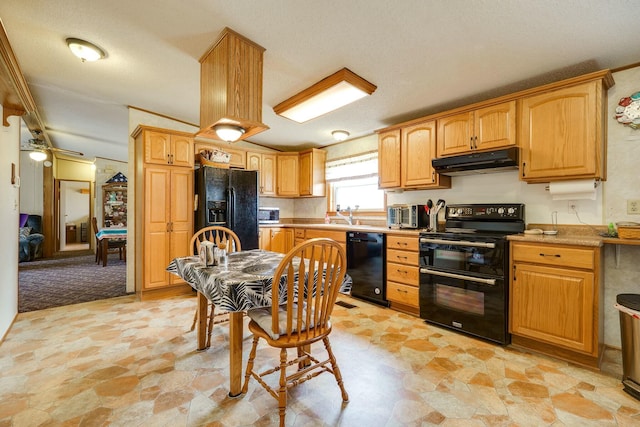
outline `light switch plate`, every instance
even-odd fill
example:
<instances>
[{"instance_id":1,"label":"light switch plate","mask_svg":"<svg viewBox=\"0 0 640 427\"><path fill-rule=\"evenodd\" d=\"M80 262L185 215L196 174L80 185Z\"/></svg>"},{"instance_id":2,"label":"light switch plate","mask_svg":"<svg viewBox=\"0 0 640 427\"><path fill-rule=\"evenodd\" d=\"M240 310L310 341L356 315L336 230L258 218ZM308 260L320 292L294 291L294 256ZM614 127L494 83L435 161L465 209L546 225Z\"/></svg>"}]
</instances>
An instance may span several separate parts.
<instances>
[{"instance_id":1,"label":"light switch plate","mask_svg":"<svg viewBox=\"0 0 640 427\"><path fill-rule=\"evenodd\" d=\"M640 215L640 199L630 199L628 200L627 201L627 214L631 215L636 214Z\"/></svg>"}]
</instances>

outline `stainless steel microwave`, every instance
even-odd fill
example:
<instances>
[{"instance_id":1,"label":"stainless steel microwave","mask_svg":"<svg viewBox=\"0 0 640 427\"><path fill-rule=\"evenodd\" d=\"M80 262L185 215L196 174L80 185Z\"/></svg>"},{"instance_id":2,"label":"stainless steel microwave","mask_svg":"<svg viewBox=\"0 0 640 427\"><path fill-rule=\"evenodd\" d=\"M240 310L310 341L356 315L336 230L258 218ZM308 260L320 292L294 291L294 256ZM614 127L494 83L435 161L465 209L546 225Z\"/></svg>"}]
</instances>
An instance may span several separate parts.
<instances>
[{"instance_id":1,"label":"stainless steel microwave","mask_svg":"<svg viewBox=\"0 0 640 427\"><path fill-rule=\"evenodd\" d=\"M258 222L261 224L266 224L279 223L279 208L275 207L258 207Z\"/></svg>"},{"instance_id":2,"label":"stainless steel microwave","mask_svg":"<svg viewBox=\"0 0 640 427\"><path fill-rule=\"evenodd\" d=\"M392 205L387 207L387 226L390 228L398 228L425 229L429 227L429 215L426 208L426 205Z\"/></svg>"}]
</instances>

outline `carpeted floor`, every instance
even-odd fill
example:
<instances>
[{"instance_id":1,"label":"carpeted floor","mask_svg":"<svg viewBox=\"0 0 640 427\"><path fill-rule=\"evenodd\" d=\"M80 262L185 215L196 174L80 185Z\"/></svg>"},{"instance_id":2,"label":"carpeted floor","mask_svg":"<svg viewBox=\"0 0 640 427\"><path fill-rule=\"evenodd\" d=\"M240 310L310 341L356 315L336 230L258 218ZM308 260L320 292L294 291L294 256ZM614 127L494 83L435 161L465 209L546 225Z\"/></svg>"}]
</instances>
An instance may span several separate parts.
<instances>
[{"instance_id":1,"label":"carpeted floor","mask_svg":"<svg viewBox=\"0 0 640 427\"><path fill-rule=\"evenodd\" d=\"M19 263L19 300L18 311L22 313L54 307L116 297L126 295L126 261L119 260L117 255L110 255L107 266L103 267L95 263L95 255L86 253L82 255L67 254L63 257Z\"/></svg>"}]
</instances>

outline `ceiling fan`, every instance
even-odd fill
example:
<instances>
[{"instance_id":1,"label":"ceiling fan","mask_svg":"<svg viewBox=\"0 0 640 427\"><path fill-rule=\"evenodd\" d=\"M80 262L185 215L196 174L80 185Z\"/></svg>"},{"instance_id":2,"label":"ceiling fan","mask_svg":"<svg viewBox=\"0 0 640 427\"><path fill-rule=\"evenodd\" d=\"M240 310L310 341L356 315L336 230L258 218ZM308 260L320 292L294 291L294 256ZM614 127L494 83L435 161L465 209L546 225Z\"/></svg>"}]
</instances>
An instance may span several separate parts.
<instances>
[{"instance_id":1,"label":"ceiling fan","mask_svg":"<svg viewBox=\"0 0 640 427\"><path fill-rule=\"evenodd\" d=\"M54 147L50 146L46 141L40 139L42 132L38 130L31 131L34 136L34 138L27 140L25 144L22 145L21 150L24 151L31 151L30 156L33 160L40 161L47 159L48 155L47 152L58 152L64 154L68 154L80 156L84 155L82 152Z\"/></svg>"}]
</instances>

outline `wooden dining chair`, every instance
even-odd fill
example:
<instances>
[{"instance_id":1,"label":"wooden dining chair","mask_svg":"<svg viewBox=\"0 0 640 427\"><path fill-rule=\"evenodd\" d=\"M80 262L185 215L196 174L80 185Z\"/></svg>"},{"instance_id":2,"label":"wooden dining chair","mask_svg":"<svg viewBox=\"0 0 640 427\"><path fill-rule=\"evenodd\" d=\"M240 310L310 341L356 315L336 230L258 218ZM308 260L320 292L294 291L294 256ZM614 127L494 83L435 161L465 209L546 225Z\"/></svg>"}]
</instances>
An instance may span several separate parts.
<instances>
[{"instance_id":1,"label":"wooden dining chair","mask_svg":"<svg viewBox=\"0 0 640 427\"><path fill-rule=\"evenodd\" d=\"M96 217L92 217L92 227L96 241L96 251L95 262L99 264L102 260L102 256L108 256L109 253L113 253L118 252L120 261L124 258L126 262L126 239L109 239L107 242L107 253L102 255L102 248L101 241L97 238L97 234L99 230Z\"/></svg>"},{"instance_id":2,"label":"wooden dining chair","mask_svg":"<svg viewBox=\"0 0 640 427\"><path fill-rule=\"evenodd\" d=\"M255 378L279 403L280 426L284 426L288 390L324 372L333 374L341 391L343 402L348 402L348 397L337 362L330 345L329 336L331 329L330 316L347 268L345 251L338 242L325 238L315 238L299 244L292 249L279 264L274 274L271 289L272 303L270 307L249 310L247 314L250 319L249 328L253 335L253 342L248 361L242 392L247 393L250 377ZM264 339L269 346L280 349L279 365L261 372L254 371L254 362L259 339ZM321 340L327 353L326 360L321 361L311 355L311 344ZM277 389L268 385L263 377L279 372L279 385ZM289 361L287 350L296 348L296 356ZM287 376L287 368L294 365L297 371Z\"/></svg>"},{"instance_id":3,"label":"wooden dining chair","mask_svg":"<svg viewBox=\"0 0 640 427\"><path fill-rule=\"evenodd\" d=\"M200 244L204 241L208 241L217 246L223 245L228 253L241 251L241 244L238 236L230 229L220 226L210 226L198 230L192 237L189 246L193 255L199 255ZM215 306L213 302L209 302L207 310L207 336L206 347L210 348L211 336L214 324L222 323L228 321L228 317L222 318L226 312L215 313ZM190 330L194 331L198 318L198 309L196 308L192 325ZM215 317L221 318L220 321Z\"/></svg>"}]
</instances>

